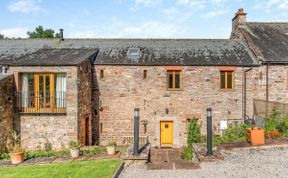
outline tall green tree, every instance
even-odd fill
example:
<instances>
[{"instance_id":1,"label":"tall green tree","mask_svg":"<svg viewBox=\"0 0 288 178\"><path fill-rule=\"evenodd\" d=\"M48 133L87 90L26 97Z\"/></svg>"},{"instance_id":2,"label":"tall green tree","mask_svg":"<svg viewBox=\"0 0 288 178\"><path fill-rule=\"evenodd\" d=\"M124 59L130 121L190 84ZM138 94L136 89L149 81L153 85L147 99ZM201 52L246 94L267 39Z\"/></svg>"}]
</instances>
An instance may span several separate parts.
<instances>
[{"instance_id":1,"label":"tall green tree","mask_svg":"<svg viewBox=\"0 0 288 178\"><path fill-rule=\"evenodd\" d=\"M58 34L57 32L56 35L53 29L44 29L43 26L40 25L34 29L36 30L31 32L28 31L27 34L29 37L30 38L59 38L60 36L59 32Z\"/></svg>"},{"instance_id":2,"label":"tall green tree","mask_svg":"<svg viewBox=\"0 0 288 178\"><path fill-rule=\"evenodd\" d=\"M0 39L4 39L6 37L2 34L0 34Z\"/></svg>"}]
</instances>

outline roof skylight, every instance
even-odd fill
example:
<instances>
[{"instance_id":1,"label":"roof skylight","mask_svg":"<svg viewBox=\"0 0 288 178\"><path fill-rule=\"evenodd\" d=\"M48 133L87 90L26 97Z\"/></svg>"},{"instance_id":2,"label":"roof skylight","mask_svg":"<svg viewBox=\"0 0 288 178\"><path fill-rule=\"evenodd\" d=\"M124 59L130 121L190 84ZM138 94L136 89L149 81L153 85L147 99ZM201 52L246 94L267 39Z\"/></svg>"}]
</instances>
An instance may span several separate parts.
<instances>
[{"instance_id":1,"label":"roof skylight","mask_svg":"<svg viewBox=\"0 0 288 178\"><path fill-rule=\"evenodd\" d=\"M129 48L127 54L127 56L139 56L140 50L139 48Z\"/></svg>"}]
</instances>

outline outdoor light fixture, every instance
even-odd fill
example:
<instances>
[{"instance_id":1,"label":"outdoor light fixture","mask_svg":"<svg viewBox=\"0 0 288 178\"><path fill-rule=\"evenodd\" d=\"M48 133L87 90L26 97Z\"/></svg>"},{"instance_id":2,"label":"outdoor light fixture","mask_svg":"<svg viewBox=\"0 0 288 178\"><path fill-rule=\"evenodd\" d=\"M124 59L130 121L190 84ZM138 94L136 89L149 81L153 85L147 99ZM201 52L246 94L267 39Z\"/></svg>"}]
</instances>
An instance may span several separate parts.
<instances>
[{"instance_id":1,"label":"outdoor light fixture","mask_svg":"<svg viewBox=\"0 0 288 178\"><path fill-rule=\"evenodd\" d=\"M211 156L213 155L212 148L212 110L211 108L207 108L207 156Z\"/></svg>"},{"instance_id":2,"label":"outdoor light fixture","mask_svg":"<svg viewBox=\"0 0 288 178\"><path fill-rule=\"evenodd\" d=\"M167 108L165 108L165 112L168 116L169 112L169 109Z\"/></svg>"},{"instance_id":3,"label":"outdoor light fixture","mask_svg":"<svg viewBox=\"0 0 288 178\"><path fill-rule=\"evenodd\" d=\"M139 108L135 108L134 111L134 117L139 117L139 113L140 109Z\"/></svg>"},{"instance_id":4,"label":"outdoor light fixture","mask_svg":"<svg viewBox=\"0 0 288 178\"><path fill-rule=\"evenodd\" d=\"M134 111L134 143L133 156L138 156L139 154L139 113L140 109L139 108L135 108Z\"/></svg>"},{"instance_id":5,"label":"outdoor light fixture","mask_svg":"<svg viewBox=\"0 0 288 178\"><path fill-rule=\"evenodd\" d=\"M207 117L212 117L212 109L211 108L207 108Z\"/></svg>"}]
</instances>

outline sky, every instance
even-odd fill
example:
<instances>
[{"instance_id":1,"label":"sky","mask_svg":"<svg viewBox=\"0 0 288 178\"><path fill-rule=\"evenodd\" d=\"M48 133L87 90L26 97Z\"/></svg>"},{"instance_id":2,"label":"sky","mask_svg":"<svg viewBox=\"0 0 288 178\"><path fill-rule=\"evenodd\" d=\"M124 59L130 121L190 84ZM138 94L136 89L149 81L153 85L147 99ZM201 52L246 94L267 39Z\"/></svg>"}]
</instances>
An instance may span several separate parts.
<instances>
[{"instance_id":1,"label":"sky","mask_svg":"<svg viewBox=\"0 0 288 178\"><path fill-rule=\"evenodd\" d=\"M23 38L27 37L27 31L33 31L39 24L46 28L51 28L58 32L60 28L64 28L64 38L217 38L229 38L231 30L231 20L238 9L243 7L247 15L247 21L271 22L272 21L288 21L288 0L0 0L0 33L8 37L19 37Z\"/></svg>"}]
</instances>

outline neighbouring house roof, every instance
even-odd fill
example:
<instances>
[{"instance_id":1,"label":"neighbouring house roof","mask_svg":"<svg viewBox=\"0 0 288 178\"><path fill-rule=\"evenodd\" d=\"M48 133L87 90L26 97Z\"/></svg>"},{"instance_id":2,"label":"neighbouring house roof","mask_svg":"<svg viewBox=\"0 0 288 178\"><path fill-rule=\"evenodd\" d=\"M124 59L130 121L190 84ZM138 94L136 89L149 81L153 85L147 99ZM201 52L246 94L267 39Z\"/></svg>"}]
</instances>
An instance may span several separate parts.
<instances>
[{"instance_id":1,"label":"neighbouring house roof","mask_svg":"<svg viewBox=\"0 0 288 178\"><path fill-rule=\"evenodd\" d=\"M0 63L12 66L62 66L73 65L77 65L83 61L89 59L92 61L94 59L90 59L94 56L95 57L98 51L98 49L69 49L63 48L65 49L40 49L35 52L25 54L18 57L3 59L2 58L2 63L0 60Z\"/></svg>"},{"instance_id":2,"label":"neighbouring house roof","mask_svg":"<svg viewBox=\"0 0 288 178\"><path fill-rule=\"evenodd\" d=\"M0 62L12 60L18 57L19 63L25 63L26 60L30 60L31 56L23 58L23 57L36 51L35 56L39 56L41 60L41 49L83 49L99 49L99 52L95 61L94 64L109 65L226 65L249 66L258 64L258 62L251 51L249 49L242 41L238 40L214 39L66 39L62 43L54 39L23 39L21 40L0 40ZM130 57L127 53L130 48L139 48L139 55ZM37 62L36 57L35 60L31 60L29 63ZM57 62L57 59L52 60L59 65L62 64ZM49 57L44 52L43 56ZM44 65L45 63L40 64Z\"/></svg>"},{"instance_id":3,"label":"neighbouring house roof","mask_svg":"<svg viewBox=\"0 0 288 178\"><path fill-rule=\"evenodd\" d=\"M1 80L9 76L14 75L12 74L4 74L0 73L0 80Z\"/></svg>"},{"instance_id":4,"label":"neighbouring house roof","mask_svg":"<svg viewBox=\"0 0 288 178\"><path fill-rule=\"evenodd\" d=\"M252 22L248 22L247 24L246 22L246 27L245 31L249 36L248 44L253 43L249 45L255 46L258 49L254 49L256 52L257 57L262 56L264 61L279 62L288 62L288 22L280 23L264 23ZM257 51L260 51L261 55L257 54Z\"/></svg>"}]
</instances>

